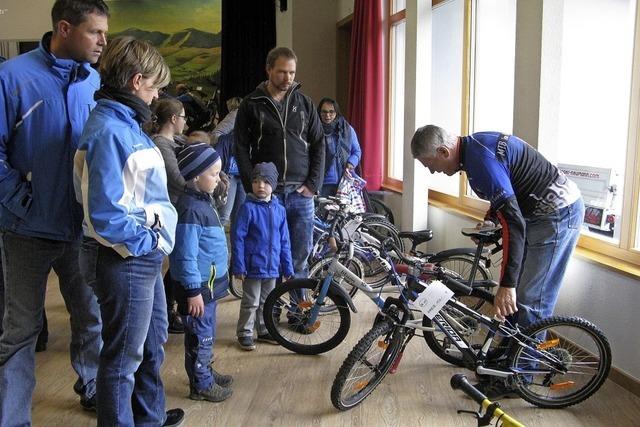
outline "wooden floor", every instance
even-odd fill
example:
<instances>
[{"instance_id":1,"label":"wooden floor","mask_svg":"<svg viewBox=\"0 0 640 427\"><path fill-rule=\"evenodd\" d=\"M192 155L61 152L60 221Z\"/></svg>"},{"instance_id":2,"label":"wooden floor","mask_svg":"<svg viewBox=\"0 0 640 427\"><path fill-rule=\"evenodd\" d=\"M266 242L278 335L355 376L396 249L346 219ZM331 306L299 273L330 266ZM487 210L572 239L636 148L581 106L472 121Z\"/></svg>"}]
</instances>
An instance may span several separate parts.
<instances>
[{"instance_id":1,"label":"wooden floor","mask_svg":"<svg viewBox=\"0 0 640 427\"><path fill-rule=\"evenodd\" d=\"M450 366L436 358L419 337L412 341L396 374L388 376L373 394L358 407L343 413L333 408L329 396L331 384L340 365L353 345L370 327L375 311L372 303L361 296L356 298L356 304L361 311L353 315L352 328L346 342L327 354L316 356L299 356L274 345L260 344L254 352L241 351L235 342L235 329L240 301L229 296L220 302L218 314L218 337L215 346L217 371L234 375L234 396L222 403L195 402L188 399L188 383L184 372L182 335L169 335L163 372L168 408L181 407L187 412L184 426L266 426L299 426L476 426L471 416L455 414L457 409L475 409L472 402L448 387L451 375L462 370ZM47 307L50 335L47 352L37 354L37 385L33 401L33 426L56 426L75 427L96 425L95 414L81 410L78 397L72 391L75 375L70 366L68 355L69 334L68 317L59 293L56 278L52 276L47 294ZM623 427L640 425L640 399L608 380L596 396L577 406L562 410L545 410L534 407L519 399L503 400L503 407L527 426L608 426Z\"/></svg>"}]
</instances>

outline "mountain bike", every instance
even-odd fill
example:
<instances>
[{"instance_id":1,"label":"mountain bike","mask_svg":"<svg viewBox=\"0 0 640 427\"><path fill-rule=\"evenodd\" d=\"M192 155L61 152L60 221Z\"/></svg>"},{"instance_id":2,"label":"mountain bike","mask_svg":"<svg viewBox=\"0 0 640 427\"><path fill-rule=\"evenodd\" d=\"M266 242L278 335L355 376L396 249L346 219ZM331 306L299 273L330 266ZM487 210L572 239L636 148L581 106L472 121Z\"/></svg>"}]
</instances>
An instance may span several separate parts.
<instances>
[{"instance_id":1,"label":"mountain bike","mask_svg":"<svg viewBox=\"0 0 640 427\"><path fill-rule=\"evenodd\" d=\"M535 322L524 329L478 312L466 306L455 297L455 293L471 295L476 290L459 281L443 268L434 266L431 276L437 280L427 283L415 275L409 276L398 298L390 297L386 299L372 329L360 339L341 366L332 385L331 400L336 409L346 410L358 405L372 393L390 371L397 369L407 344L418 331L433 332L438 330L445 334L450 342L460 353L462 362L465 367L491 379L498 378L525 400L537 406L545 408L562 408L577 404L593 395L606 380L611 366L611 350L607 339L598 328L586 320L576 317L555 316ZM450 312L460 312L487 329L485 342L479 347L474 347L458 331ZM494 233L496 229L485 230L465 229L462 234L481 240ZM494 341L502 342L501 353L495 357L490 355ZM433 324L425 327L422 316L428 316Z\"/></svg>"}]
</instances>

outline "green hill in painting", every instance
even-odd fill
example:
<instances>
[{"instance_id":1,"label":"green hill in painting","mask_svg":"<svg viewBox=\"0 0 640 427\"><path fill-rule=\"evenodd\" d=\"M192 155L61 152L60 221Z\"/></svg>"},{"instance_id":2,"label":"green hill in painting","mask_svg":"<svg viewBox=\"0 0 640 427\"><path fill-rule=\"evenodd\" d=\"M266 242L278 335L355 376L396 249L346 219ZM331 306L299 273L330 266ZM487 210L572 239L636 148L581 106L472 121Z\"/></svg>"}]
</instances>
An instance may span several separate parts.
<instances>
[{"instance_id":1,"label":"green hill in painting","mask_svg":"<svg viewBox=\"0 0 640 427\"><path fill-rule=\"evenodd\" d=\"M157 31L148 31L136 28L128 28L120 33L111 35L113 37L125 35L148 41L158 49L171 69L172 79L175 82L181 81L186 82L198 79L201 85L203 81L210 80L220 68L221 62L221 33L212 33L191 28L186 29L170 34Z\"/></svg>"}]
</instances>

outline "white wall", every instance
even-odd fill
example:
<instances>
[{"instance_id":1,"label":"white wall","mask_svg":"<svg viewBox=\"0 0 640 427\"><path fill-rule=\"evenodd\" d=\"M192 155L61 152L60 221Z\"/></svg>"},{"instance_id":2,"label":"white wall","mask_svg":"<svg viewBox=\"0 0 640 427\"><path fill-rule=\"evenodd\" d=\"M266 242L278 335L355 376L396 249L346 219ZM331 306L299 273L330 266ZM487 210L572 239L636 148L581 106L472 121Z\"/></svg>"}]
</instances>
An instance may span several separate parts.
<instances>
[{"instance_id":1,"label":"white wall","mask_svg":"<svg viewBox=\"0 0 640 427\"><path fill-rule=\"evenodd\" d=\"M338 0L337 11L337 17L336 21L339 21L343 19L354 12L354 0Z\"/></svg>"},{"instance_id":2,"label":"white wall","mask_svg":"<svg viewBox=\"0 0 640 427\"><path fill-rule=\"evenodd\" d=\"M50 13L54 0L0 0L0 40L40 40L43 34L52 29Z\"/></svg>"}]
</instances>

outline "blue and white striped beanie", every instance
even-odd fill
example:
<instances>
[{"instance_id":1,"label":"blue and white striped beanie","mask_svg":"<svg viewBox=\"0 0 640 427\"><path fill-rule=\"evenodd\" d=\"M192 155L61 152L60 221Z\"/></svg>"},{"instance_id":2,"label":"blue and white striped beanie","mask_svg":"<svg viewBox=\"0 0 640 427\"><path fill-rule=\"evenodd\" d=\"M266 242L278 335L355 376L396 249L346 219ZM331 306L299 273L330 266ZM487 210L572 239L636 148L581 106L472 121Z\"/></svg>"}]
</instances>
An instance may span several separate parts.
<instances>
[{"instance_id":1,"label":"blue and white striped beanie","mask_svg":"<svg viewBox=\"0 0 640 427\"><path fill-rule=\"evenodd\" d=\"M189 181L198 176L220 159L220 155L209 145L204 143L196 143L194 144L186 145L176 151L176 156L180 172L186 181Z\"/></svg>"}]
</instances>

